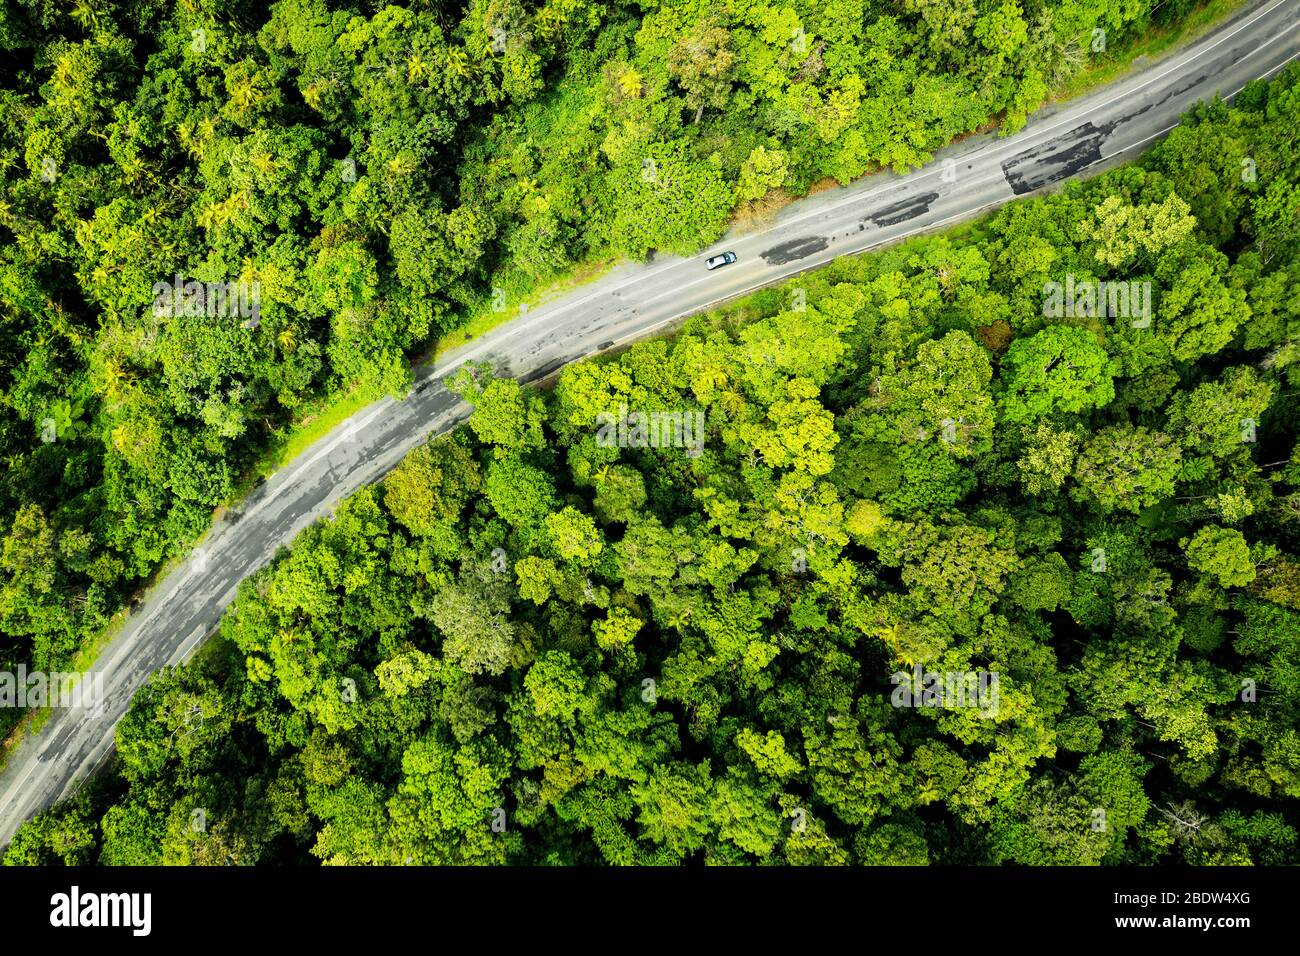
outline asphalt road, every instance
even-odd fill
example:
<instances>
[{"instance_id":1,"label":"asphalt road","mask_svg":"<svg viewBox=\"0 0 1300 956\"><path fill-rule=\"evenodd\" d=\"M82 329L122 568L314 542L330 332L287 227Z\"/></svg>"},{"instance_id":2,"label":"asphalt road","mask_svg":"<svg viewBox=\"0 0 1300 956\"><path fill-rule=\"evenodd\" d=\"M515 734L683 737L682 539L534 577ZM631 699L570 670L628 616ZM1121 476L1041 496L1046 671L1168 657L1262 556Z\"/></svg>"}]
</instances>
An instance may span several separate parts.
<instances>
[{"instance_id":1,"label":"asphalt road","mask_svg":"<svg viewBox=\"0 0 1300 956\"><path fill-rule=\"evenodd\" d=\"M264 565L299 532L360 487L379 478L430 434L454 427L469 411L438 380L466 359L487 360L529 382L546 377L565 364L665 329L683 317L833 260L964 220L1016 197L1132 159L1171 128L1193 101L1234 94L1249 80L1269 76L1300 52L1300 0L1259 0L1201 40L1064 106L1039 111L1021 132L1011 137L975 136L940 152L929 166L904 176L882 174L793 203L762 231L727 237L688 260L662 256L648 264L626 264L571 294L525 313L444 359L436 368L420 368L414 390L403 400L384 400L361 411L273 476L223 519L190 558L158 584L98 659L106 701L101 715L74 708L57 710L41 730L22 743L0 776L0 847L7 844L20 823L66 794L107 761L114 744L113 729L135 692L158 668L184 660L216 627L239 582ZM737 252L739 261L714 272L704 270L704 259L725 249Z\"/></svg>"}]
</instances>

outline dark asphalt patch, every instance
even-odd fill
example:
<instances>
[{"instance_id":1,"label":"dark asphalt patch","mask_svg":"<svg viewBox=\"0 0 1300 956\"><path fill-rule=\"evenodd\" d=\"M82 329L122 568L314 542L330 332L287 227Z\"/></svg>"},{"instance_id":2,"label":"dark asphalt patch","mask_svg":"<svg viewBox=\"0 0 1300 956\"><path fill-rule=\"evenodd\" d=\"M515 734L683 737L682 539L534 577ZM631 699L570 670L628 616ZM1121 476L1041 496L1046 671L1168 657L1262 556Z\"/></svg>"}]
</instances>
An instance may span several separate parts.
<instances>
[{"instance_id":1,"label":"dark asphalt patch","mask_svg":"<svg viewBox=\"0 0 1300 956\"><path fill-rule=\"evenodd\" d=\"M927 192L889 204L867 215L866 220L878 227L891 226L917 217L927 212L939 194L935 192Z\"/></svg>"},{"instance_id":2,"label":"dark asphalt patch","mask_svg":"<svg viewBox=\"0 0 1300 956\"><path fill-rule=\"evenodd\" d=\"M1069 178L1081 170L1102 160L1101 147L1116 127L1114 122L1097 126L1090 122L1086 123L1004 162L1001 167L1011 189L1017 196L1031 192L1055 182Z\"/></svg>"},{"instance_id":3,"label":"dark asphalt patch","mask_svg":"<svg viewBox=\"0 0 1300 956\"><path fill-rule=\"evenodd\" d=\"M571 359L561 357L547 363L540 368L521 377L520 381L525 384L532 383L544 379L568 363Z\"/></svg>"},{"instance_id":4,"label":"dark asphalt patch","mask_svg":"<svg viewBox=\"0 0 1300 956\"><path fill-rule=\"evenodd\" d=\"M821 236L808 236L794 239L780 244L760 253L760 257L770 265L782 265L802 259L826 249L829 244L829 239Z\"/></svg>"}]
</instances>

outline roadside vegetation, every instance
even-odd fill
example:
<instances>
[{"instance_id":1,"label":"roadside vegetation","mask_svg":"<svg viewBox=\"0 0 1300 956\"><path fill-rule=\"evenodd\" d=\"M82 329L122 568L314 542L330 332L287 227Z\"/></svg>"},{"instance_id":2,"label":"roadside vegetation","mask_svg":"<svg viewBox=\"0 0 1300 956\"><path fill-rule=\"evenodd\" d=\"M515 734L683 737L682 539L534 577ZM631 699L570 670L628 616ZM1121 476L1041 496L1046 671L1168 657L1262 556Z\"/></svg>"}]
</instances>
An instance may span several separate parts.
<instances>
[{"instance_id":1,"label":"roadside vegetation","mask_svg":"<svg viewBox=\"0 0 1300 956\"><path fill-rule=\"evenodd\" d=\"M722 5L695 0L642 6L570 0L387 4L328 0L123 0L8 0L0 6L0 632L0 670L60 668L97 641L117 613L212 524L213 513L350 408L410 385L409 361L486 324L589 266L660 250L687 252L714 238L731 217L757 215L829 178L844 183L876 168L915 166L952 138L994 121L1014 131L1035 106L1153 26L1179 25L1195 7L1185 0L918 0ZM11 708L0 711L0 738L21 715Z\"/></svg>"},{"instance_id":2,"label":"roadside vegetation","mask_svg":"<svg viewBox=\"0 0 1300 956\"><path fill-rule=\"evenodd\" d=\"M566 368L551 391L533 391L471 364L450 382L475 408L468 424L413 451L382 484L362 490L242 586L215 639L193 665L160 674L138 694L117 733L118 762L109 775L21 829L5 857L12 863L1087 864L1300 863L1300 449L1295 398L1300 379L1300 68L1247 87L1234 105L1202 105L1139 162L1007 207L970 227L835 264L691 321L677 334Z\"/></svg>"}]
</instances>

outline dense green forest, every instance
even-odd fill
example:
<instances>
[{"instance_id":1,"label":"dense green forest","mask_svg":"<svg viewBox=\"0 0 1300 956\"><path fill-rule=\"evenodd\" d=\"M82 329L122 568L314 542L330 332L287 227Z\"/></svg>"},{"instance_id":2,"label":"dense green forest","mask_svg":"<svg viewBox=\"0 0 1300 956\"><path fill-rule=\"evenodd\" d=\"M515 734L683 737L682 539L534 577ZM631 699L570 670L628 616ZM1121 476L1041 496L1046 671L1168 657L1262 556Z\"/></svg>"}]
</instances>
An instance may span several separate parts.
<instances>
[{"instance_id":1,"label":"dense green forest","mask_svg":"<svg viewBox=\"0 0 1300 956\"><path fill-rule=\"evenodd\" d=\"M160 675L138 694L118 733L114 772L19 831L5 862L196 863L1122 863L1300 863L1300 451L1295 398L1300 379L1300 67L1237 97L1199 107L1139 163L1006 208L969 228L835 264L607 359L566 367L553 390L535 391L467 365L449 383L475 407L467 425L416 450L380 485L363 489L242 587L216 638L193 665ZM1118 309L1081 307L1083 284L1098 279L1135 291ZM930 694L934 674L979 675L975 698ZM1052 308L1053 290L1064 284L1074 307Z\"/></svg>"},{"instance_id":2,"label":"dense green forest","mask_svg":"<svg viewBox=\"0 0 1300 956\"><path fill-rule=\"evenodd\" d=\"M377 3L336 0L1 0L0 5L0 552L0 668L58 669L92 641L162 565L209 528L215 508L239 495L264 454L330 397L399 394L410 384L409 361L489 302L514 301L581 266L662 250L687 252L716 237L732 216L754 218L831 177L843 183L877 167L918 165L953 137L994 121L1013 131L1045 97L1150 25L1178 22L1190 0L884 0L597 3L591 0ZM158 307L158 284L174 280L255 289L257 314L201 318ZM0 737L20 715L13 708L0 711Z\"/></svg>"}]
</instances>

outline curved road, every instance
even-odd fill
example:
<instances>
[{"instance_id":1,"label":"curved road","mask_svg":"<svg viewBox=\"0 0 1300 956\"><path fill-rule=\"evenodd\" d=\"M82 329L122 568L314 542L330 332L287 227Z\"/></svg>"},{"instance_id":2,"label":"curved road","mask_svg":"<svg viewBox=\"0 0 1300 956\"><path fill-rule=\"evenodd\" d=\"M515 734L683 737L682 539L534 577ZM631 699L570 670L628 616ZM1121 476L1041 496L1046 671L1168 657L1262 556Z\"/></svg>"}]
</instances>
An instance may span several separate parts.
<instances>
[{"instance_id":1,"label":"curved road","mask_svg":"<svg viewBox=\"0 0 1300 956\"><path fill-rule=\"evenodd\" d=\"M100 656L94 670L102 676L105 705L100 715L74 708L56 711L41 730L22 743L0 776L0 846L5 846L22 822L58 799L106 762L114 743L113 729L135 692L158 668L184 660L214 629L240 581L270 561L276 550L358 488L379 478L432 432L446 431L466 416L468 409L441 386L438 379L467 359L488 360L522 380L541 380L569 362L627 343L669 326L685 316L831 261L963 220L1017 197L1130 160L1174 126L1189 105L1217 94L1230 98L1250 79L1267 77L1300 53L1300 0L1258 0L1200 40L1079 100L1041 111L1015 136L979 135L942 150L930 165L906 175L880 174L793 204L761 231L725 238L691 259L662 258L650 264L624 264L590 285L522 315L450 355L436 368L420 368L414 390L402 400L385 399L357 414L274 475L219 522L203 544L157 586ZM737 251L740 261L713 273L703 269L703 258L726 249Z\"/></svg>"}]
</instances>

